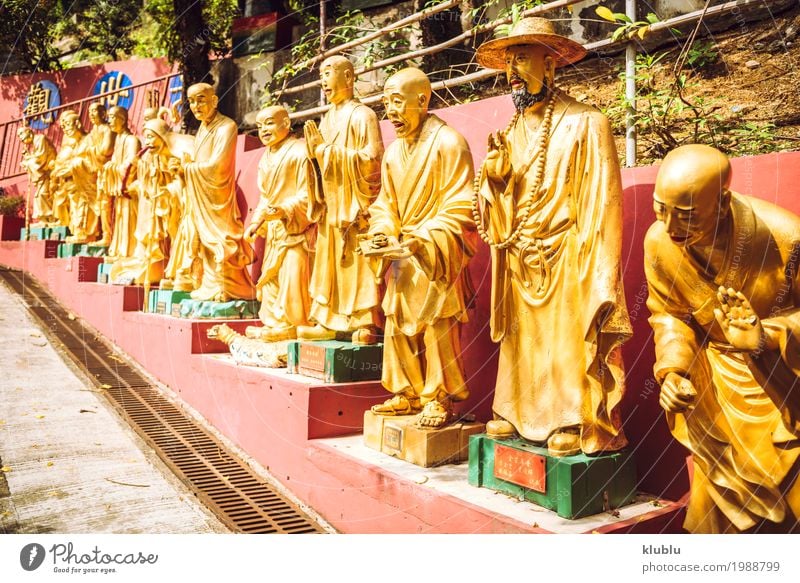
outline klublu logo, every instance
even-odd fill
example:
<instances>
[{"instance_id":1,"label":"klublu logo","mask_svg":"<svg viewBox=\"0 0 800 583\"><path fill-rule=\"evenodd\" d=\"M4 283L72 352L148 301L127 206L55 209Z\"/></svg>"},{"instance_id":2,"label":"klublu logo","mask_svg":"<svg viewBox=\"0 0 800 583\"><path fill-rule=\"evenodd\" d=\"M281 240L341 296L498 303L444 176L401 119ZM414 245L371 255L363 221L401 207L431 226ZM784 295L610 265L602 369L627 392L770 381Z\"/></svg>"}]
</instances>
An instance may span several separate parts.
<instances>
[{"instance_id":1,"label":"klublu logo","mask_svg":"<svg viewBox=\"0 0 800 583\"><path fill-rule=\"evenodd\" d=\"M44 547L37 543L30 543L23 547L20 553L20 563L23 569L27 571L33 571L39 568L42 564L45 558L46 554Z\"/></svg>"}]
</instances>

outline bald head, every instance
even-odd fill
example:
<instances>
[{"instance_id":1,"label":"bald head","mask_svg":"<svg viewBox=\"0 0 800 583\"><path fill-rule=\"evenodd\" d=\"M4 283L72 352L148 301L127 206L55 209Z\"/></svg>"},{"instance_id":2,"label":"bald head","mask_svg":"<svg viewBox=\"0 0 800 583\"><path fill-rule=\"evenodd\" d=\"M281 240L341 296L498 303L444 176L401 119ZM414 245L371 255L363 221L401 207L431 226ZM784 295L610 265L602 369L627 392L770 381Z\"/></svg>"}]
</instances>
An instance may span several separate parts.
<instances>
[{"instance_id":1,"label":"bald head","mask_svg":"<svg viewBox=\"0 0 800 583\"><path fill-rule=\"evenodd\" d=\"M218 99L212 86L206 83L196 83L189 87L187 91L187 96L190 109L196 118L202 122L208 122L212 120L217 113Z\"/></svg>"},{"instance_id":2,"label":"bald head","mask_svg":"<svg viewBox=\"0 0 800 583\"><path fill-rule=\"evenodd\" d=\"M383 100L387 116L394 127L398 137L407 140L416 140L428 113L428 109L431 93L431 84L425 73L416 68L405 68L392 75L385 84L383 94Z\"/></svg>"},{"instance_id":3,"label":"bald head","mask_svg":"<svg viewBox=\"0 0 800 583\"><path fill-rule=\"evenodd\" d=\"M344 57L337 55L328 58L324 60L320 68L320 79L323 92L328 102L337 105L348 101L353 98L355 77L352 63Z\"/></svg>"},{"instance_id":4,"label":"bald head","mask_svg":"<svg viewBox=\"0 0 800 583\"><path fill-rule=\"evenodd\" d=\"M291 127L288 111L283 106L272 106L263 109L256 115L256 125L260 141L266 146L270 148L280 145L289 134Z\"/></svg>"},{"instance_id":5,"label":"bald head","mask_svg":"<svg viewBox=\"0 0 800 583\"><path fill-rule=\"evenodd\" d=\"M709 146L693 144L676 148L665 157L658 173L654 193L654 207L658 219L665 223L669 235L676 244L687 246L707 244L717 231L720 222L727 217L730 201L731 166L727 156L718 150Z\"/></svg>"}]
</instances>

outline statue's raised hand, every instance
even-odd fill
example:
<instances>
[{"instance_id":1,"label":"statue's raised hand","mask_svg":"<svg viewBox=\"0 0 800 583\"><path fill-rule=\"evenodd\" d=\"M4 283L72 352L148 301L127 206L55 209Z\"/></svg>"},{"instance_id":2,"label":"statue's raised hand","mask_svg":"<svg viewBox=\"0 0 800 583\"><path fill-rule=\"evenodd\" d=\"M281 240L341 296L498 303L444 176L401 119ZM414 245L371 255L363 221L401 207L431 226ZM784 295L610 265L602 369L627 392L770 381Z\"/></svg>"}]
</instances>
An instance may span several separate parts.
<instances>
[{"instance_id":1,"label":"statue's raised hand","mask_svg":"<svg viewBox=\"0 0 800 583\"><path fill-rule=\"evenodd\" d=\"M318 152L317 152L320 146L324 145L324 139L316 124L312 119L304 123L304 134L308 158L312 160L317 158Z\"/></svg>"},{"instance_id":2,"label":"statue's raised hand","mask_svg":"<svg viewBox=\"0 0 800 583\"><path fill-rule=\"evenodd\" d=\"M717 297L720 307L714 310L715 316L729 344L738 350L749 352L756 351L762 348L765 337L763 327L760 319L753 309L750 303L742 293L731 288L719 287Z\"/></svg>"},{"instance_id":3,"label":"statue's raised hand","mask_svg":"<svg viewBox=\"0 0 800 583\"><path fill-rule=\"evenodd\" d=\"M510 145L504 132L498 132L495 134L489 134L488 139L488 152L486 158L485 165L487 174L490 179L499 180L505 180L511 172L511 154Z\"/></svg>"}]
</instances>

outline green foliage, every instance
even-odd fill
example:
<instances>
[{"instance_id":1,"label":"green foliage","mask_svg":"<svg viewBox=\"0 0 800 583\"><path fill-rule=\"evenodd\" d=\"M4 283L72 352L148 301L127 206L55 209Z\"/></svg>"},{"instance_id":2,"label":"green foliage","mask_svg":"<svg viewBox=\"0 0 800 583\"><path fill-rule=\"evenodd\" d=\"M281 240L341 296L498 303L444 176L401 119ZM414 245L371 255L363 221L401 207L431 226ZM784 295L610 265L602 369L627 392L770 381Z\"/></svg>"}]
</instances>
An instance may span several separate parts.
<instances>
[{"instance_id":1,"label":"green foliage","mask_svg":"<svg viewBox=\"0 0 800 583\"><path fill-rule=\"evenodd\" d=\"M689 73L680 71L676 74L672 74L672 66L665 64L667 53L637 54L635 74L637 88L635 102L629 101L625 95L624 71L619 74L621 82L616 102L605 112L617 127L625 127L626 115L630 107L635 107L633 118L639 139L643 162L658 160L676 147L690 143L710 144L731 155L744 155L764 153L777 150L781 142L775 138L775 125L770 123L762 124L740 119L736 115L726 116L718 100L695 94L696 84Z\"/></svg>"},{"instance_id":2,"label":"green foliage","mask_svg":"<svg viewBox=\"0 0 800 583\"><path fill-rule=\"evenodd\" d=\"M686 53L686 59L684 64L684 68L689 68L695 70L702 70L716 63L719 59L719 54L716 48L716 43L712 40L705 41L699 40L693 43Z\"/></svg>"},{"instance_id":3,"label":"green foliage","mask_svg":"<svg viewBox=\"0 0 800 583\"><path fill-rule=\"evenodd\" d=\"M512 21L508 24L502 24L495 28L495 36L499 38L505 37L509 35L511 31L519 22L523 17L523 12L528 9L542 4L542 0L522 0L524 1L515 2L508 8L501 10L498 16L498 21L510 17ZM494 4L498 0L491 0L486 4Z\"/></svg>"},{"instance_id":4,"label":"green foliage","mask_svg":"<svg viewBox=\"0 0 800 583\"><path fill-rule=\"evenodd\" d=\"M56 24L62 21L64 16L62 3L56 0L43 0L33 3L28 0L3 0L0 21L0 54L7 53L9 59L0 65L0 74L5 73L8 62L16 62L25 70L50 70L60 68L59 59L60 51L54 46L59 34Z\"/></svg>"},{"instance_id":5,"label":"green foliage","mask_svg":"<svg viewBox=\"0 0 800 583\"><path fill-rule=\"evenodd\" d=\"M615 13L606 7L601 5L595 9L596 14L605 20L619 25L612 34L612 40L617 41L624 38L628 39L632 39L636 36L643 40L649 31L649 27L659 21L658 17L653 13L647 13L646 20L638 21L634 21L630 17L623 13Z\"/></svg>"},{"instance_id":6,"label":"green foliage","mask_svg":"<svg viewBox=\"0 0 800 583\"><path fill-rule=\"evenodd\" d=\"M23 216L25 200L23 196L0 196L0 216L10 216L19 217Z\"/></svg>"}]
</instances>

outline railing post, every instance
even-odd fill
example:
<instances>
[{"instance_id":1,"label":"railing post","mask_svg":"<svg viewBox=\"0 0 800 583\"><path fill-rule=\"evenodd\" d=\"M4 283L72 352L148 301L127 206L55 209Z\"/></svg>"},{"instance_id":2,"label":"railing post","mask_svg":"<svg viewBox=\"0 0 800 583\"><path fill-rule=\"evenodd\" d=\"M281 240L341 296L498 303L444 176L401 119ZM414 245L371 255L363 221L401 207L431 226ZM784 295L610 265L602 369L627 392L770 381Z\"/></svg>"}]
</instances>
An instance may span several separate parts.
<instances>
[{"instance_id":1,"label":"railing post","mask_svg":"<svg viewBox=\"0 0 800 583\"><path fill-rule=\"evenodd\" d=\"M637 149L637 134L635 118L636 112L636 57L637 53L634 41L630 40L626 47L625 90L626 100L628 104L628 108L626 114L626 154L625 161L626 167L632 167L636 165ZM626 14L634 23L636 20L636 0L626 0Z\"/></svg>"}]
</instances>

